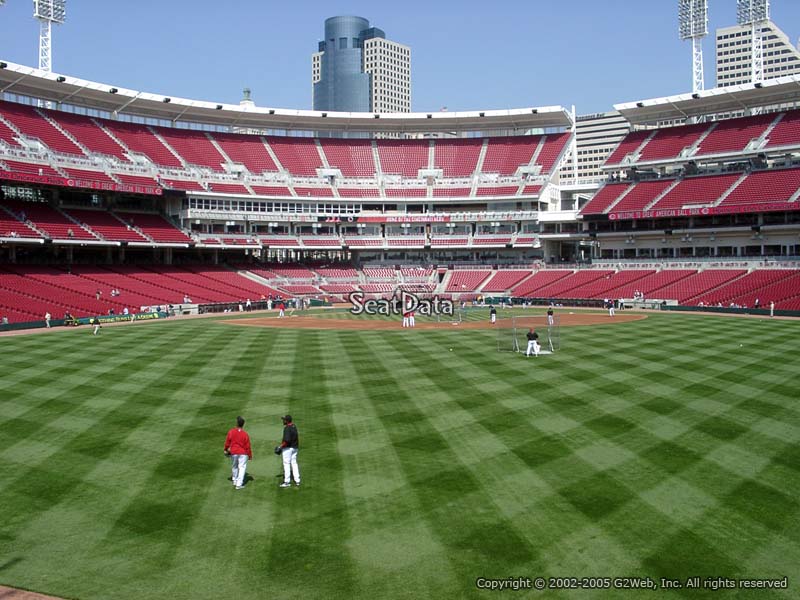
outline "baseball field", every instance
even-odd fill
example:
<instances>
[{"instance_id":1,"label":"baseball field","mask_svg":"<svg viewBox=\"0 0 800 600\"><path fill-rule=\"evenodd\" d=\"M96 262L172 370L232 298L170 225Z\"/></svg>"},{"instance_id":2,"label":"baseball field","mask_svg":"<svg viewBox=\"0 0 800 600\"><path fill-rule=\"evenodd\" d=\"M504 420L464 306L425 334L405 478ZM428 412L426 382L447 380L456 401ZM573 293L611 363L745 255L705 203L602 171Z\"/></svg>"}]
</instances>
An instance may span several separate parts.
<instances>
[{"instance_id":1,"label":"baseball field","mask_svg":"<svg viewBox=\"0 0 800 600\"><path fill-rule=\"evenodd\" d=\"M459 327L446 323L414 330L335 327L342 314L325 313L331 328L299 328L304 316L284 319L280 326L234 326L231 319L193 319L104 327L96 338L87 327L0 338L0 584L77 599L356 598L800 598L800 321L657 313L630 322L597 314L599 323L561 326L561 350L535 359L497 351L497 332L468 324L488 320L487 310L474 310ZM222 450L225 434L241 413L255 449L245 488L234 491ZM286 412L292 414L300 432L302 488L279 489L279 461L273 453ZM654 583L657 591L629 589ZM490 585L524 589L487 590Z\"/></svg>"}]
</instances>

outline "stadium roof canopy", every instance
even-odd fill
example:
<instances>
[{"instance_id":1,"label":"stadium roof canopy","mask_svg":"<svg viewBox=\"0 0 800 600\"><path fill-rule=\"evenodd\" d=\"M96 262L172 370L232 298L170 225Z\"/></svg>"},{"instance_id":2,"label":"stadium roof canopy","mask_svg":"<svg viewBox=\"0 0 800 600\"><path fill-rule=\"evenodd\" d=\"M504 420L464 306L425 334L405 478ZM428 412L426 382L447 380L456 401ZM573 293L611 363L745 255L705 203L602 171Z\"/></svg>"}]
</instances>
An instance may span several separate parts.
<instances>
[{"instance_id":1,"label":"stadium roof canopy","mask_svg":"<svg viewBox=\"0 0 800 600\"><path fill-rule=\"evenodd\" d=\"M356 113L251 107L179 98L121 88L106 84L88 81L7 62L0 62L0 91L39 99L115 113L175 122L187 122L230 127L281 130L386 132L409 133L464 131L519 130L571 127L572 114L560 106L459 112L403 113Z\"/></svg>"},{"instance_id":2,"label":"stadium roof canopy","mask_svg":"<svg viewBox=\"0 0 800 600\"><path fill-rule=\"evenodd\" d=\"M615 109L621 113L631 124L646 124L660 121L682 119L713 114L737 112L767 106L796 104L800 102L800 75L791 75L765 81L759 84L750 83L721 88L715 88L698 92L694 94L690 93L614 105Z\"/></svg>"}]
</instances>

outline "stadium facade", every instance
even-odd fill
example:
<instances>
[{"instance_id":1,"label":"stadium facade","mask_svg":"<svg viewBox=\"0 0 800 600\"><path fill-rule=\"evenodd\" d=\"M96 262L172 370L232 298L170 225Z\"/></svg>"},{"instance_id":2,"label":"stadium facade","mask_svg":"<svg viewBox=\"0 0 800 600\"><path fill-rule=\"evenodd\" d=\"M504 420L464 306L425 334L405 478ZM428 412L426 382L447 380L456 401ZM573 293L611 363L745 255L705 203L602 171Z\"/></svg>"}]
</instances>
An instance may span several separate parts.
<instances>
[{"instance_id":1,"label":"stadium facade","mask_svg":"<svg viewBox=\"0 0 800 600\"><path fill-rule=\"evenodd\" d=\"M0 308L18 321L38 315L41 297L68 288L59 305L88 313L106 301L93 298L96 286L114 284L144 303L177 302L189 295L206 304L261 294L337 298L356 290L379 296L401 287L463 299L489 293L540 301L596 302L607 296L626 298L639 291L682 304L730 299L719 290L729 284L739 296L767 287L781 310L800 310L800 138L800 111L785 108L800 102L800 76L616 105L616 113L584 119L585 134L577 145L574 111L559 106L461 112L375 114L292 110L222 104L149 94L0 61L0 190ZM609 154L602 166L604 177L585 182L561 177L570 167L567 157L594 146ZM365 137L340 138L341 132L357 132ZM414 135L414 139L386 139L386 135Z\"/></svg>"}]
</instances>

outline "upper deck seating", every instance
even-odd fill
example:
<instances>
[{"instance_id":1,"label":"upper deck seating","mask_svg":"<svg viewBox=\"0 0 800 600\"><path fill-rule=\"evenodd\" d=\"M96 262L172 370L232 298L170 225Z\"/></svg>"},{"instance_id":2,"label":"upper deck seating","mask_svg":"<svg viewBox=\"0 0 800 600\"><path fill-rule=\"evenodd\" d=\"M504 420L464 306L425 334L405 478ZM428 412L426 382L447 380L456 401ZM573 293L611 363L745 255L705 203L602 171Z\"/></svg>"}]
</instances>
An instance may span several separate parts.
<instances>
[{"instance_id":1,"label":"upper deck seating","mask_svg":"<svg viewBox=\"0 0 800 600\"><path fill-rule=\"evenodd\" d=\"M376 170L370 140L346 140L322 138L320 142L330 167L340 169L344 177L374 177Z\"/></svg>"}]
</instances>

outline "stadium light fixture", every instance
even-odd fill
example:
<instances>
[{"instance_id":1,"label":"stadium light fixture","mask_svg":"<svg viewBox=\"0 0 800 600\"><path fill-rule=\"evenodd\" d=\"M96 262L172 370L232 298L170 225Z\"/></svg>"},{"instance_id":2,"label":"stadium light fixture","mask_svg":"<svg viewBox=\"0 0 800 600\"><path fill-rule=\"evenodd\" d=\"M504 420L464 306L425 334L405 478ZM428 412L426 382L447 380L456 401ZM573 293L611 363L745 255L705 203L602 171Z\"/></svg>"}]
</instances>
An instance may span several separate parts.
<instances>
[{"instance_id":1,"label":"stadium light fixture","mask_svg":"<svg viewBox=\"0 0 800 600\"><path fill-rule=\"evenodd\" d=\"M62 76L58 76L56 79L56 80L58 83L62 83L66 81L66 77Z\"/></svg>"},{"instance_id":2,"label":"stadium light fixture","mask_svg":"<svg viewBox=\"0 0 800 600\"><path fill-rule=\"evenodd\" d=\"M5 62L0 62L0 69L4 69L8 67L8 64Z\"/></svg>"},{"instance_id":3,"label":"stadium light fixture","mask_svg":"<svg viewBox=\"0 0 800 600\"><path fill-rule=\"evenodd\" d=\"M117 94L119 90L115 87L113 87L108 90L110 94Z\"/></svg>"},{"instance_id":4,"label":"stadium light fixture","mask_svg":"<svg viewBox=\"0 0 800 600\"><path fill-rule=\"evenodd\" d=\"M63 24L66 17L66 0L33 0L34 8L34 18L38 20L40 24L39 45L39 69L49 73L52 69L52 24Z\"/></svg>"},{"instance_id":5,"label":"stadium light fixture","mask_svg":"<svg viewBox=\"0 0 800 600\"><path fill-rule=\"evenodd\" d=\"M769 21L770 15L770 11L769 0L737 0L737 21L740 26L750 26L751 30L751 63L752 73L751 78L753 82L759 82L763 81L763 46L762 29L764 24Z\"/></svg>"},{"instance_id":6,"label":"stadium light fixture","mask_svg":"<svg viewBox=\"0 0 800 600\"><path fill-rule=\"evenodd\" d=\"M678 0L679 35L681 40L691 40L693 55L693 82L692 91L696 93L704 89L704 81L702 40L708 33L708 15L707 0Z\"/></svg>"}]
</instances>

